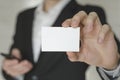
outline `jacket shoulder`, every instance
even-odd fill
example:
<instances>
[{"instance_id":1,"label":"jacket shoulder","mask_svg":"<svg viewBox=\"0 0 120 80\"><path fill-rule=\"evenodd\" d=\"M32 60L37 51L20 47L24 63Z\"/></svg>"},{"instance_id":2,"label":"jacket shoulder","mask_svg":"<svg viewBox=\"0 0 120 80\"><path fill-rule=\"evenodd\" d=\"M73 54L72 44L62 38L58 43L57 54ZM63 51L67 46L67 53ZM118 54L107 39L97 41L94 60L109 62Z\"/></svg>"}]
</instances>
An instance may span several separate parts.
<instances>
[{"instance_id":1,"label":"jacket shoulder","mask_svg":"<svg viewBox=\"0 0 120 80\"><path fill-rule=\"evenodd\" d=\"M18 17L23 17L28 15L33 14L36 8L37 7L33 8L27 9L21 11L20 13L19 11Z\"/></svg>"},{"instance_id":2,"label":"jacket shoulder","mask_svg":"<svg viewBox=\"0 0 120 80\"><path fill-rule=\"evenodd\" d=\"M90 5L86 5L84 8L89 12L91 11L100 12L102 11L103 13L105 11L103 7L99 6Z\"/></svg>"}]
</instances>

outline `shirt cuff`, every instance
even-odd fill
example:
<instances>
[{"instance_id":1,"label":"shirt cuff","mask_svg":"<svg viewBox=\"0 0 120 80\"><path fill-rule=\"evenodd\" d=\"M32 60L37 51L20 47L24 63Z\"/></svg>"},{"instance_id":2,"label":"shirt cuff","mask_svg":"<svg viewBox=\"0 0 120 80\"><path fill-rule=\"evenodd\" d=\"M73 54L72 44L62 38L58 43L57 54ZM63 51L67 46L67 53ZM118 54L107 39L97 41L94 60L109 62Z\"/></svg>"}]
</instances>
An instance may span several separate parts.
<instances>
[{"instance_id":1,"label":"shirt cuff","mask_svg":"<svg viewBox=\"0 0 120 80\"><path fill-rule=\"evenodd\" d=\"M15 77L16 80L24 80L24 76L22 75Z\"/></svg>"},{"instance_id":2,"label":"shirt cuff","mask_svg":"<svg viewBox=\"0 0 120 80\"><path fill-rule=\"evenodd\" d=\"M120 75L120 61L119 64L117 68L113 70L110 70L110 71L100 67L99 68L104 71L107 75L113 78L118 78Z\"/></svg>"}]
</instances>

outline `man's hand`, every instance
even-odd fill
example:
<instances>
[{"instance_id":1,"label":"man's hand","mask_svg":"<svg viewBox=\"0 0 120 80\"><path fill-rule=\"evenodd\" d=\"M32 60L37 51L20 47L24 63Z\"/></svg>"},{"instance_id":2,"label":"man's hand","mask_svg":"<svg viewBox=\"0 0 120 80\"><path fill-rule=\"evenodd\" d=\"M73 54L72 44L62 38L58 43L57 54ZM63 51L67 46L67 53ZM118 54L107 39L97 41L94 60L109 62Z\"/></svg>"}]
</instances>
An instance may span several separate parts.
<instances>
[{"instance_id":1,"label":"man's hand","mask_svg":"<svg viewBox=\"0 0 120 80\"><path fill-rule=\"evenodd\" d=\"M118 50L116 42L114 38L114 35L111 29L108 25L102 25L97 14L94 12L92 12L87 15L84 11L82 11L78 12L75 16L72 17L74 18L68 19L64 22L63 23L62 25L65 27L71 26L74 27L79 27L77 26L81 27L81 36L80 34L81 39L81 43L80 52L67 52L67 53L69 60L74 61L81 61L87 63L91 65L96 65L94 66L102 67L108 69L113 69L117 67L119 58Z\"/></svg>"},{"instance_id":2,"label":"man's hand","mask_svg":"<svg viewBox=\"0 0 120 80\"><path fill-rule=\"evenodd\" d=\"M16 77L24 74L28 72L32 69L32 65L29 61L25 60L24 60L20 62L19 61L15 59L9 60L10 59L5 59L3 63L3 70L9 75L13 77ZM20 51L17 49L13 49L12 51L12 55L20 59L21 59Z\"/></svg>"}]
</instances>

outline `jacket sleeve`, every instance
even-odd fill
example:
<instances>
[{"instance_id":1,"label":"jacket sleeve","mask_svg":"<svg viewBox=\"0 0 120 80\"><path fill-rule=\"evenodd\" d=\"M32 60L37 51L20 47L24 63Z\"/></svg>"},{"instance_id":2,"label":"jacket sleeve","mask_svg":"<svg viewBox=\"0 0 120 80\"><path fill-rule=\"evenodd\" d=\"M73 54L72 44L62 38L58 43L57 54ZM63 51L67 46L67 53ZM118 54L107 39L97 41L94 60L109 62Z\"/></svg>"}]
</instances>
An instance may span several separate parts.
<instances>
[{"instance_id":1,"label":"jacket sleeve","mask_svg":"<svg viewBox=\"0 0 120 80\"><path fill-rule=\"evenodd\" d=\"M11 54L11 50L14 48L19 48L20 45L18 41L19 41L20 38L17 37L19 36L21 31L21 26L20 28L22 19L21 17L21 13L20 13L17 18L16 30L14 38L14 42L12 46L11 47L10 52ZM3 77L7 80L16 80L16 79L7 74L3 69L2 71Z\"/></svg>"}]
</instances>

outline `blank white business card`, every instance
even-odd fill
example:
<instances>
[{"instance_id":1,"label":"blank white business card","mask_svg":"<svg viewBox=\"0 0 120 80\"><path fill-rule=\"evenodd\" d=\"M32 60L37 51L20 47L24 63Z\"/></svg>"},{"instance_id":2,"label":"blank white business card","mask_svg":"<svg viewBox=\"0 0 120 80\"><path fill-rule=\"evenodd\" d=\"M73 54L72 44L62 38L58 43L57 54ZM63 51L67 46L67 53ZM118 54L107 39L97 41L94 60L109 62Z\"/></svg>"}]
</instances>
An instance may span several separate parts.
<instances>
[{"instance_id":1,"label":"blank white business card","mask_svg":"<svg viewBox=\"0 0 120 80\"><path fill-rule=\"evenodd\" d=\"M77 52L79 51L80 39L80 28L76 28L68 27L70 28L58 27L44 27L44 25L41 29L41 45L42 51L59 51L57 52L70 51Z\"/></svg>"}]
</instances>

